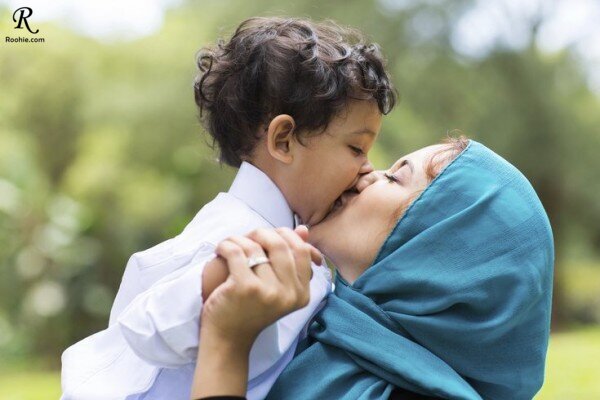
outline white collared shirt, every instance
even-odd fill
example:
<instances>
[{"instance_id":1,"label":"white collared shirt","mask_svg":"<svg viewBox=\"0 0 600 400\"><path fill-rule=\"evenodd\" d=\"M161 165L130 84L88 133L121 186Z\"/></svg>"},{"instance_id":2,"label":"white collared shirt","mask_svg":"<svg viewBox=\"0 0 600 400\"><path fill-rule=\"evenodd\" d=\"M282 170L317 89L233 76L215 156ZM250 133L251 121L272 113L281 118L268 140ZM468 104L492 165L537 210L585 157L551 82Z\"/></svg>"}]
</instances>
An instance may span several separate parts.
<instances>
[{"instance_id":1,"label":"white collared shirt","mask_svg":"<svg viewBox=\"0 0 600 400\"><path fill-rule=\"evenodd\" d=\"M111 311L109 327L71 346L63 353L62 383L63 399L107 400L114 399L189 399L198 346L199 322L202 305L201 281L203 268L214 256L214 250L219 242L233 235L243 235L257 228L282 227L294 228L296 220L282 193L266 174L244 161L228 193L221 193L212 201L203 207L179 235L147 250L133 254L128 261L121 285ZM331 277L328 268L312 264L313 276L310 283L311 298L308 306L286 316L264 330L253 345L250 355L249 380L247 398L252 399L263 399L278 376L293 356L299 336L331 289Z\"/></svg>"}]
</instances>

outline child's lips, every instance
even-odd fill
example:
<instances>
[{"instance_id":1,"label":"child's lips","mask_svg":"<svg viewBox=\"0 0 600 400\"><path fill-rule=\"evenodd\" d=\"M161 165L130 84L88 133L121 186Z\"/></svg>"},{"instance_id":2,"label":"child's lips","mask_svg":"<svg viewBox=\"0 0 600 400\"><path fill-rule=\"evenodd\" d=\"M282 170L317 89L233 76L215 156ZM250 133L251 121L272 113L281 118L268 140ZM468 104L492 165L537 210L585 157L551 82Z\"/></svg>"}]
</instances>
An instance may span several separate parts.
<instances>
[{"instance_id":1,"label":"child's lips","mask_svg":"<svg viewBox=\"0 0 600 400\"><path fill-rule=\"evenodd\" d=\"M359 194L359 193L353 190L349 190L349 191L344 192L341 196L336 199L331 208L329 214L332 214L343 208L355 197Z\"/></svg>"},{"instance_id":2,"label":"child's lips","mask_svg":"<svg viewBox=\"0 0 600 400\"><path fill-rule=\"evenodd\" d=\"M340 208L341 204L341 197L338 197L331 206L328 211L324 219L324 220L326 219L332 214Z\"/></svg>"},{"instance_id":3,"label":"child's lips","mask_svg":"<svg viewBox=\"0 0 600 400\"><path fill-rule=\"evenodd\" d=\"M351 201L360 194L360 193L353 188L346 191L336 199L330 208L326 215L319 224L324 221L330 218L331 216L336 214L344 208Z\"/></svg>"},{"instance_id":4,"label":"child's lips","mask_svg":"<svg viewBox=\"0 0 600 400\"><path fill-rule=\"evenodd\" d=\"M360 194L356 191L354 190L350 190L345 192L344 192L340 198L341 200L341 205L342 207L346 206L349 202L357 196Z\"/></svg>"},{"instance_id":5,"label":"child's lips","mask_svg":"<svg viewBox=\"0 0 600 400\"><path fill-rule=\"evenodd\" d=\"M342 206L342 202L341 195L334 203L332 207L331 212L332 212L338 209Z\"/></svg>"},{"instance_id":6,"label":"child's lips","mask_svg":"<svg viewBox=\"0 0 600 400\"><path fill-rule=\"evenodd\" d=\"M326 215L320 223L325 221L328 219L340 209L342 204L341 196L337 198L331 206L329 210Z\"/></svg>"}]
</instances>

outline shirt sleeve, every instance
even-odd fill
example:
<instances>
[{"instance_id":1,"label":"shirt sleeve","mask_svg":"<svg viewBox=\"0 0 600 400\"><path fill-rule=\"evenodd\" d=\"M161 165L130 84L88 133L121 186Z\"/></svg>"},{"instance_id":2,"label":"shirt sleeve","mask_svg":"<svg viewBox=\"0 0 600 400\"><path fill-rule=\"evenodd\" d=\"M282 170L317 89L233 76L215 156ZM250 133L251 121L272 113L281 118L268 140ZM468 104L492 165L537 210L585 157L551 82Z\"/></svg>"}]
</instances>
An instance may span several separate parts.
<instances>
[{"instance_id":1,"label":"shirt sleeve","mask_svg":"<svg viewBox=\"0 0 600 400\"><path fill-rule=\"evenodd\" d=\"M214 250L208 255L194 258L188 267L184 267L167 276L136 297L123 312L117 322L123 336L134 353L143 360L150 364L165 368L174 368L195 362L198 350L201 310L203 305L202 296L202 273L207 262L214 258ZM330 276L323 273L326 268L313 266L313 279L311 279L311 303L267 327L259 334L252 347L249 359L249 381L254 387L276 376L265 378L275 368L279 368L282 360L287 362L287 356L292 356L300 332L315 310L329 291L331 283Z\"/></svg>"},{"instance_id":2,"label":"shirt sleeve","mask_svg":"<svg viewBox=\"0 0 600 400\"><path fill-rule=\"evenodd\" d=\"M203 303L202 298L202 273L207 263L214 258L214 246L196 255L189 266L180 269L168 275L156 283L147 290L135 297L118 318L117 322L124 337L133 351L142 359L152 364L163 367L175 367L187 364L195 360L197 353L200 315Z\"/></svg>"},{"instance_id":3,"label":"shirt sleeve","mask_svg":"<svg viewBox=\"0 0 600 400\"><path fill-rule=\"evenodd\" d=\"M202 295L202 273L207 263L215 257L214 246L209 252L203 250L202 254L196 255L188 267L184 267L163 278L144 292L135 297L118 318L116 323L129 346L136 355L147 363L164 368L177 368L196 361L198 349L200 325L200 317L203 304ZM251 349L249 378L253 379L274 366L289 346L287 342L282 347L278 323L274 323L263 330L258 336Z\"/></svg>"},{"instance_id":4,"label":"shirt sleeve","mask_svg":"<svg viewBox=\"0 0 600 400\"><path fill-rule=\"evenodd\" d=\"M111 309L109 321L109 326L113 325L119 316L126 307L134 299L136 295L142 292L143 288L140 281L140 277L137 254L133 254L128 260L120 287Z\"/></svg>"}]
</instances>

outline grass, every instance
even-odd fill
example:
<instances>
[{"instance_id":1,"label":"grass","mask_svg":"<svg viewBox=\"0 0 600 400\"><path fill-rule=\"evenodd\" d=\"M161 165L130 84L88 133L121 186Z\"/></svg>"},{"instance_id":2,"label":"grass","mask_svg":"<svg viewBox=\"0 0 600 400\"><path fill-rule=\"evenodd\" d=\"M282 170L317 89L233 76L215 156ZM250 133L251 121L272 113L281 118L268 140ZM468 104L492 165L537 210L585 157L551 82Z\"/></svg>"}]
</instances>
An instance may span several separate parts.
<instances>
[{"instance_id":1,"label":"grass","mask_svg":"<svg viewBox=\"0 0 600 400\"><path fill-rule=\"evenodd\" d=\"M593 327L568 332L552 334L547 361L547 367L545 383L535 400L543 400L566 399L575 400L600 399L600 327Z\"/></svg>"},{"instance_id":2,"label":"grass","mask_svg":"<svg viewBox=\"0 0 600 400\"><path fill-rule=\"evenodd\" d=\"M53 371L9 371L0 373L0 399L5 400L36 400L59 399L61 394L60 385L60 376L59 372Z\"/></svg>"},{"instance_id":3,"label":"grass","mask_svg":"<svg viewBox=\"0 0 600 400\"><path fill-rule=\"evenodd\" d=\"M552 334L547 362L546 381L536 400L549 400L562 399L577 400L600 399L600 326ZM60 395L60 373L55 371L27 371L20 369L16 370L4 370L0 375L0 400L35 400L58 399Z\"/></svg>"}]
</instances>

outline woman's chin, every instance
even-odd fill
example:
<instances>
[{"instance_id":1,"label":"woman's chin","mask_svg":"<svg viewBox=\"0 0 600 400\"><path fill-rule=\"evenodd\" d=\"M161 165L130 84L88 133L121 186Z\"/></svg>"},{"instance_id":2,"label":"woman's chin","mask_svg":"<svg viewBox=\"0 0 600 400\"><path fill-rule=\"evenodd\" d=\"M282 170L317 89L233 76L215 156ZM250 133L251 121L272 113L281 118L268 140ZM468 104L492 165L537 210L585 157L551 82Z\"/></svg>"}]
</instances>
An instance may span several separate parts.
<instances>
[{"instance_id":1,"label":"woman's chin","mask_svg":"<svg viewBox=\"0 0 600 400\"><path fill-rule=\"evenodd\" d=\"M310 227L310 231L311 235L313 234L317 234L321 235L325 232L330 231L335 225L336 218L339 214L340 208L334 209L327 214L324 219L323 219L318 223Z\"/></svg>"},{"instance_id":2,"label":"woman's chin","mask_svg":"<svg viewBox=\"0 0 600 400\"><path fill-rule=\"evenodd\" d=\"M319 222L321 223L314 225L310 227L309 232L308 242L314 246L318 248L323 236L324 230L322 226L323 222Z\"/></svg>"},{"instance_id":3,"label":"woman's chin","mask_svg":"<svg viewBox=\"0 0 600 400\"><path fill-rule=\"evenodd\" d=\"M334 241L339 240L341 225L342 220L341 220L340 215L342 215L342 207L329 213L326 218L319 223L310 227L308 242L324 253L328 258L327 250L336 246L330 246Z\"/></svg>"}]
</instances>

